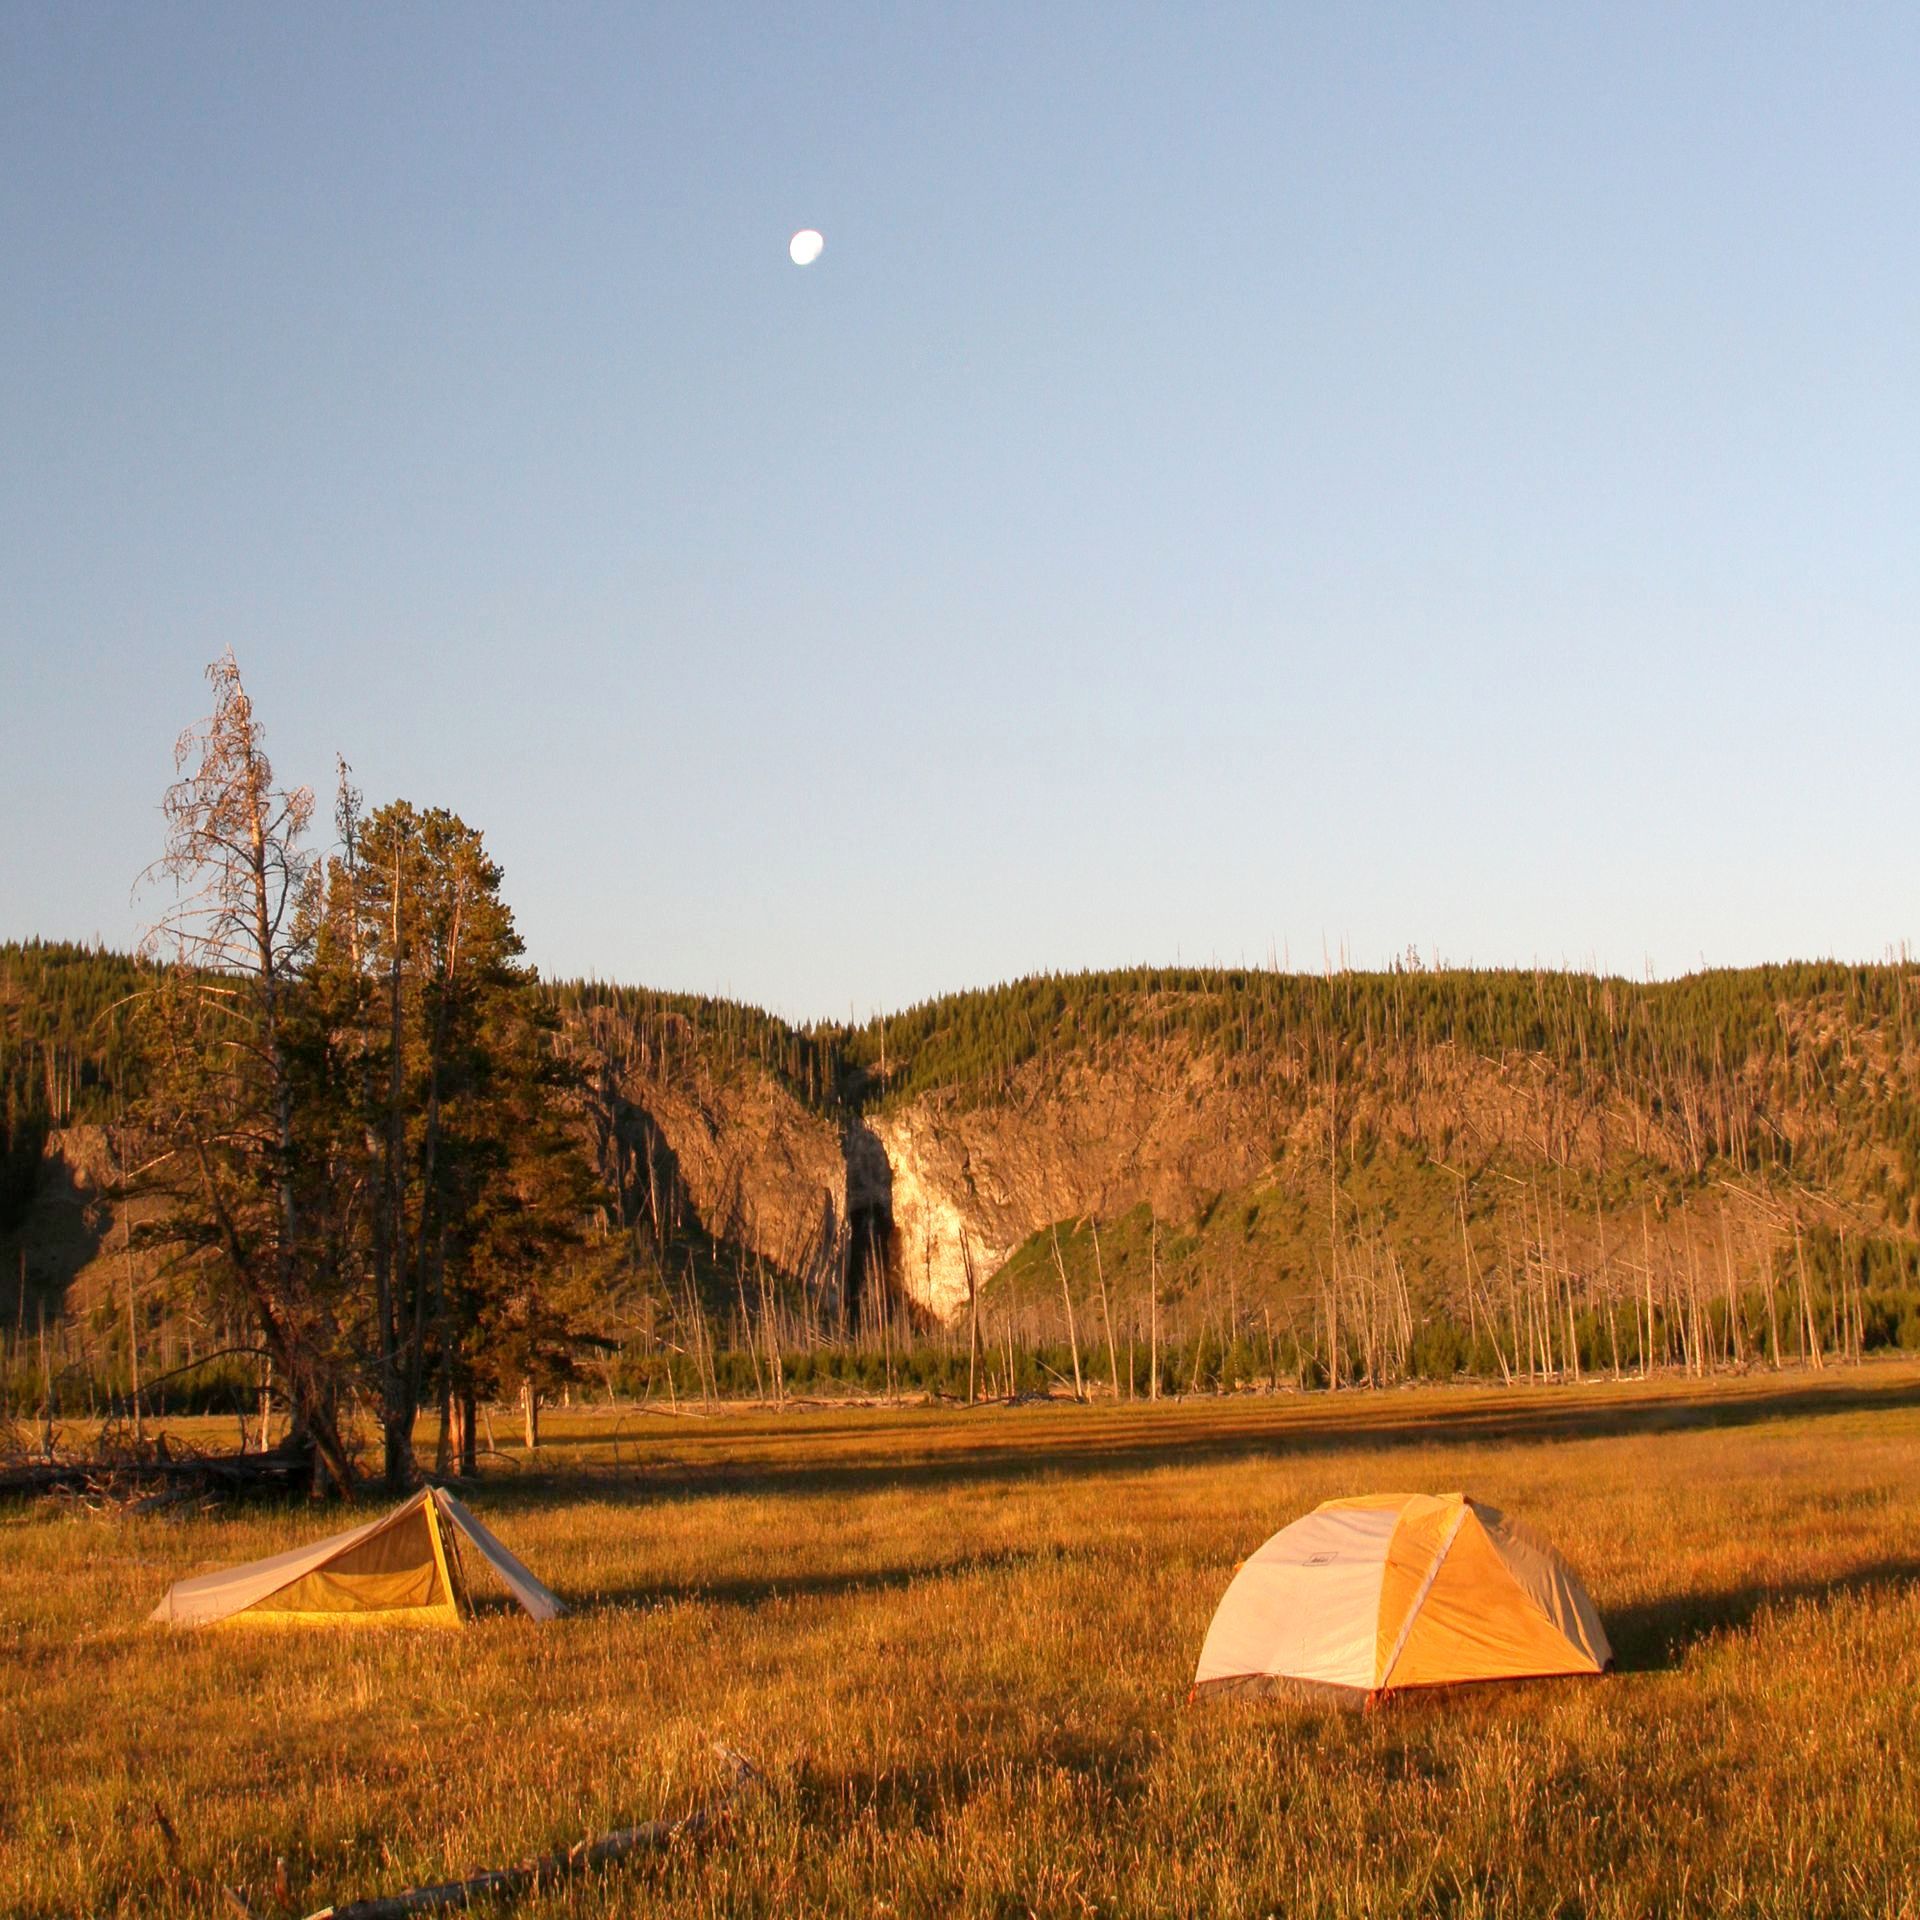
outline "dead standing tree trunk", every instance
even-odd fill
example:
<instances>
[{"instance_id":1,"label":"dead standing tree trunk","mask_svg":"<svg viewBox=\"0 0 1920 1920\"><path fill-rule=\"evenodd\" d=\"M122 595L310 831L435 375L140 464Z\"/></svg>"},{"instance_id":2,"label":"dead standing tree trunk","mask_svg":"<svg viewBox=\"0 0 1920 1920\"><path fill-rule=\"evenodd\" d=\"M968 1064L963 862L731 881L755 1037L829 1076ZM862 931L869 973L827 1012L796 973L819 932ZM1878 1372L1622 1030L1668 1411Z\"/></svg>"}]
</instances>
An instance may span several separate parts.
<instances>
[{"instance_id":1,"label":"dead standing tree trunk","mask_svg":"<svg viewBox=\"0 0 1920 1920\"><path fill-rule=\"evenodd\" d=\"M967 1287L969 1318L969 1369L968 1406L975 1405L977 1398L977 1379L980 1348L976 1275L966 1231L963 1225L960 1230L960 1240Z\"/></svg>"},{"instance_id":2,"label":"dead standing tree trunk","mask_svg":"<svg viewBox=\"0 0 1920 1920\"><path fill-rule=\"evenodd\" d=\"M1056 1224L1051 1233L1053 1260L1061 1283L1072 1359L1075 1398L1077 1402L1084 1402L1085 1396L1077 1340L1077 1331L1070 1289L1059 1246Z\"/></svg>"},{"instance_id":3,"label":"dead standing tree trunk","mask_svg":"<svg viewBox=\"0 0 1920 1920\"><path fill-rule=\"evenodd\" d=\"M1159 1303L1157 1245L1157 1209L1150 1212L1150 1361L1149 1400L1156 1402L1160 1396L1159 1339Z\"/></svg>"},{"instance_id":4,"label":"dead standing tree trunk","mask_svg":"<svg viewBox=\"0 0 1920 1920\"><path fill-rule=\"evenodd\" d=\"M289 1387L297 1427L311 1439L321 1468L341 1493L351 1492L353 1473L335 1419L334 1328L317 1283L322 1262L296 1188L295 1092L285 1037L286 995L307 953L301 914L310 897L311 858L301 845L314 803L309 789L278 790L236 663L229 652L207 670L216 697L211 717L179 738L175 756L179 777L165 795L166 846L152 873L174 882L176 904L145 940L146 951L175 963L169 988L154 996L167 1068L148 1115L181 1156L200 1204L197 1225L174 1221L177 1230L220 1251ZM192 1203L176 1188L176 1208Z\"/></svg>"},{"instance_id":5,"label":"dead standing tree trunk","mask_svg":"<svg viewBox=\"0 0 1920 1920\"><path fill-rule=\"evenodd\" d=\"M1117 1355L1099 1236L1097 1218L1093 1218L1091 1225L1102 1314L1109 1355L1110 1385L1116 1404L1121 1395L1117 1369Z\"/></svg>"}]
</instances>

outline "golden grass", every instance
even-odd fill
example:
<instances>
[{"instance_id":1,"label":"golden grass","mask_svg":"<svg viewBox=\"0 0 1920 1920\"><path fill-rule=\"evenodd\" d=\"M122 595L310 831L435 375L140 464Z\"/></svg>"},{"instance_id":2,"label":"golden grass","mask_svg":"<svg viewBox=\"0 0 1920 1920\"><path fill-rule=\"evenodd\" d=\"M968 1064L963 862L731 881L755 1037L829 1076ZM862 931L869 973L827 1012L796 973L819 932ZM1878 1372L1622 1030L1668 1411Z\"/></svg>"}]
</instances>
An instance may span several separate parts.
<instances>
[{"instance_id":1,"label":"golden grass","mask_svg":"<svg viewBox=\"0 0 1920 1920\"><path fill-rule=\"evenodd\" d=\"M7 1512L0 1534L0 1912L209 1914L233 1885L265 1916L421 1883L693 1804L720 1783L711 1737L755 1756L772 1784L713 1840L572 1884L520 1909L533 1914L1895 1914L1920 1912L1920 1371L1894 1364L1820 1377L1516 1394L1471 1390L1140 1408L795 1412L676 1420L598 1412L557 1417L540 1472L495 1467L470 1502L577 1610L546 1629L497 1614L462 1632L159 1632L140 1622L170 1578L279 1548L341 1524L336 1514L275 1511L139 1521ZM1464 1487L1546 1530L1589 1580L1622 1661L1614 1677L1400 1697L1370 1716L1274 1702L1183 1702L1200 1637L1237 1560L1319 1498L1364 1489Z\"/></svg>"}]
</instances>

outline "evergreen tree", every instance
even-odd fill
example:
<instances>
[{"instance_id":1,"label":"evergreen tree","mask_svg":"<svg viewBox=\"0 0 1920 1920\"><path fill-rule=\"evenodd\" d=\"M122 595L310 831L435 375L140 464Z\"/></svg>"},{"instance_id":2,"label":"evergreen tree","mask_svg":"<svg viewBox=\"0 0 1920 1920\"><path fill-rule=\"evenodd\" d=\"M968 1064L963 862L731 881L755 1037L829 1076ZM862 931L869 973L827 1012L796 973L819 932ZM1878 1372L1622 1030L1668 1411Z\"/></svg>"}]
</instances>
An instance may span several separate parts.
<instances>
[{"instance_id":1,"label":"evergreen tree","mask_svg":"<svg viewBox=\"0 0 1920 1920\"><path fill-rule=\"evenodd\" d=\"M445 1413L463 1412L463 1452L471 1452L471 1397L493 1364L475 1350L484 1334L516 1323L502 1302L516 1301L530 1341L525 1371L554 1343L550 1312L534 1310L537 1266L564 1260L593 1201L591 1177L564 1123L544 1011L493 862L478 833L448 811L394 802L361 821L351 792L342 792L342 852L331 864L313 938L311 1047L332 1093L314 1105L328 1120L342 1241L362 1277L350 1315L380 1413L385 1478L397 1486L411 1474L413 1428L433 1386Z\"/></svg>"}]
</instances>

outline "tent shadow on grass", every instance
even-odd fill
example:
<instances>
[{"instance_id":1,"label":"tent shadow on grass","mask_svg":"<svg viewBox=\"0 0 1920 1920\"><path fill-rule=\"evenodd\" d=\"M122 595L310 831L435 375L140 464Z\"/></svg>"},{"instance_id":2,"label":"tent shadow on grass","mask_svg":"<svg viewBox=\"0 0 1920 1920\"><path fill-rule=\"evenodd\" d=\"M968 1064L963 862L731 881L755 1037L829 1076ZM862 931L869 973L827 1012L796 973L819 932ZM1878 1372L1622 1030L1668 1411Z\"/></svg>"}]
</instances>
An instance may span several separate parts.
<instances>
[{"instance_id":1,"label":"tent shadow on grass","mask_svg":"<svg viewBox=\"0 0 1920 1920\"><path fill-rule=\"evenodd\" d=\"M1617 1672L1646 1673L1673 1671L1683 1666L1694 1647L1720 1633L1747 1630L1764 1610L1812 1603L1820 1606L1841 1598L1891 1595L1920 1583L1920 1558L1907 1556L1877 1560L1837 1576L1769 1584L1759 1583L1707 1592L1678 1592L1632 1606L1607 1608L1603 1616L1615 1653Z\"/></svg>"}]
</instances>

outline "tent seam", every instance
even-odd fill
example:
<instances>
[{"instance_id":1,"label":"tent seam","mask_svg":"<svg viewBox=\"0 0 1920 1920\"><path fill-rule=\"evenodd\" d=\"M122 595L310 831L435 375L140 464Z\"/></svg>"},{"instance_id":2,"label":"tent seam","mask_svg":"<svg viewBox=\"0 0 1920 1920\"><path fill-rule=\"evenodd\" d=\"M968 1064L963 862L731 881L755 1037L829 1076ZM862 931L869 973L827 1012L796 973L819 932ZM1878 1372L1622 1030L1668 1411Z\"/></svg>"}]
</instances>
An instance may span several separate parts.
<instances>
[{"instance_id":1,"label":"tent seam","mask_svg":"<svg viewBox=\"0 0 1920 1920\"><path fill-rule=\"evenodd\" d=\"M1376 1691L1385 1690L1409 1639L1422 1607L1468 1515L1470 1505L1463 1499L1408 1609L1393 1647L1376 1683Z\"/></svg>"}]
</instances>

